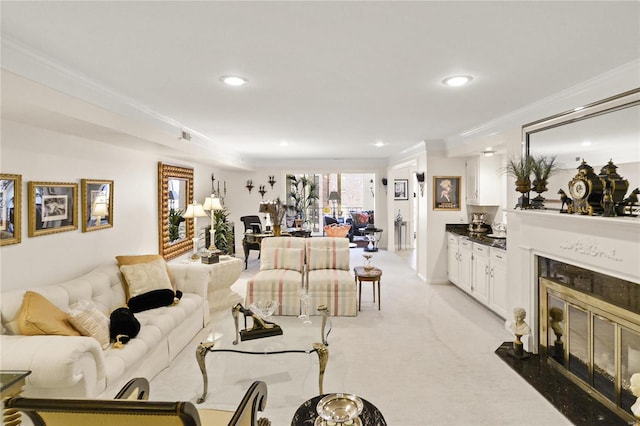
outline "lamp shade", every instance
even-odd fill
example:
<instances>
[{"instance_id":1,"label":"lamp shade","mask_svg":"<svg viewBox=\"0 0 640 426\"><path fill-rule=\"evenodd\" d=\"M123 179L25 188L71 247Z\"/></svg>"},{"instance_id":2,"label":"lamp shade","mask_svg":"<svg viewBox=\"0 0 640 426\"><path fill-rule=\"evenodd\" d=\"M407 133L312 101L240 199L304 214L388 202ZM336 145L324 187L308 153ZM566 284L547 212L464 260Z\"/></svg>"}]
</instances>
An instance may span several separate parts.
<instances>
[{"instance_id":1,"label":"lamp shade","mask_svg":"<svg viewBox=\"0 0 640 426\"><path fill-rule=\"evenodd\" d=\"M207 215L203 208L201 204L194 202L188 206L186 212L181 217L188 218L206 217Z\"/></svg>"},{"instance_id":2,"label":"lamp shade","mask_svg":"<svg viewBox=\"0 0 640 426\"><path fill-rule=\"evenodd\" d=\"M96 198L92 206L91 215L95 217L106 217L108 214L108 204L107 197L104 193L100 193Z\"/></svg>"},{"instance_id":3,"label":"lamp shade","mask_svg":"<svg viewBox=\"0 0 640 426\"><path fill-rule=\"evenodd\" d=\"M338 201L340 200L340 196L338 192L336 191L331 191L328 198L329 201Z\"/></svg>"},{"instance_id":4,"label":"lamp shade","mask_svg":"<svg viewBox=\"0 0 640 426\"><path fill-rule=\"evenodd\" d=\"M203 210L209 211L218 210L222 210L223 208L222 206L219 198L211 196L212 197L206 197L203 206L202 205Z\"/></svg>"}]
</instances>

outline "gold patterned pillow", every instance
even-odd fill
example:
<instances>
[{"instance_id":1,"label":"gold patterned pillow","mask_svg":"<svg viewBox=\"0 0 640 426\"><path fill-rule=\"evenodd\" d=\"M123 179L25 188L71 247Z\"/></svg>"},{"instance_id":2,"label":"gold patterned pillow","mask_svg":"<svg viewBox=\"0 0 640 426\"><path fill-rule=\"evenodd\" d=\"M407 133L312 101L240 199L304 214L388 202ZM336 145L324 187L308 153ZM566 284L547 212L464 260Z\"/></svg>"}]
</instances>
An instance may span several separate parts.
<instances>
[{"instance_id":1,"label":"gold patterned pillow","mask_svg":"<svg viewBox=\"0 0 640 426\"><path fill-rule=\"evenodd\" d=\"M35 292L27 291L24 295L20 311L18 314L18 328L21 335L54 335L79 336L80 334L68 321L68 314L57 307L43 296Z\"/></svg>"}]
</instances>

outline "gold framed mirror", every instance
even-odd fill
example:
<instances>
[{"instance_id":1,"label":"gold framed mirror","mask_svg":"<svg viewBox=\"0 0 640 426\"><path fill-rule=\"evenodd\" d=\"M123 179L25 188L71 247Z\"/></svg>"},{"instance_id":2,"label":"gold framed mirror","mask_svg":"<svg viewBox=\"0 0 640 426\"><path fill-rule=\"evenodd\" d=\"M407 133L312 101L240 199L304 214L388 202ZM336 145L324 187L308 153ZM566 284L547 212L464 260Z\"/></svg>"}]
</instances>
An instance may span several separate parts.
<instances>
[{"instance_id":1,"label":"gold framed mirror","mask_svg":"<svg viewBox=\"0 0 640 426\"><path fill-rule=\"evenodd\" d=\"M13 244L17 244L21 242L21 222L22 212L21 208L22 204L22 176L17 174L0 174L0 246Z\"/></svg>"},{"instance_id":2,"label":"gold framed mirror","mask_svg":"<svg viewBox=\"0 0 640 426\"><path fill-rule=\"evenodd\" d=\"M193 197L193 179L194 173L192 168L188 168L166 164L158 162L158 217L159 239L159 253L167 260L174 258L193 249L194 225L193 219L186 219L182 216Z\"/></svg>"}]
</instances>

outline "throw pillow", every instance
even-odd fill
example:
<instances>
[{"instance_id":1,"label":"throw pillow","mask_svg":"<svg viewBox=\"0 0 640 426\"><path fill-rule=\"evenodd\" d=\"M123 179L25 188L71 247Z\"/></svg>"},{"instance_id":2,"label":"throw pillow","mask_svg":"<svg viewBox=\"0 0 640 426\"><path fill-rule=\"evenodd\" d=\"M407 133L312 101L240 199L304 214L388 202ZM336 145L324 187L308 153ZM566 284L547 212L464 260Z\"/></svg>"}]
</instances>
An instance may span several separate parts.
<instances>
[{"instance_id":1,"label":"throw pillow","mask_svg":"<svg viewBox=\"0 0 640 426\"><path fill-rule=\"evenodd\" d=\"M141 327L140 323L129 308L125 307L121 307L114 310L110 315L110 338L115 341L119 335L124 335L128 337L127 342L138 335Z\"/></svg>"},{"instance_id":2,"label":"throw pillow","mask_svg":"<svg viewBox=\"0 0 640 426\"><path fill-rule=\"evenodd\" d=\"M166 264L163 259L154 261L147 263L142 263L130 265L122 265L120 269L127 283L129 298L131 298L148 292L152 290L161 289L172 289L170 280L166 270Z\"/></svg>"},{"instance_id":3,"label":"throw pillow","mask_svg":"<svg viewBox=\"0 0 640 426\"><path fill-rule=\"evenodd\" d=\"M341 249L319 248L311 248L309 252L309 257L307 261L308 270L328 269L349 270L349 264L350 254L348 248Z\"/></svg>"},{"instance_id":4,"label":"throw pillow","mask_svg":"<svg viewBox=\"0 0 640 426\"><path fill-rule=\"evenodd\" d=\"M109 335L109 320L105 314L100 311L92 301L86 300L81 300L70 306L70 308L68 320L71 324L81 335L95 338L100 344L103 350L108 348L110 342Z\"/></svg>"},{"instance_id":5,"label":"throw pillow","mask_svg":"<svg viewBox=\"0 0 640 426\"><path fill-rule=\"evenodd\" d=\"M156 260L160 260L164 261L164 259L161 255L157 254L148 254L146 255L128 255L116 256L116 259L120 267L124 265L131 265L143 263L148 263ZM125 277L125 283L124 288L125 292L126 300L129 300L130 296L127 283ZM167 264L167 273L169 277L170 282L173 283L174 279Z\"/></svg>"},{"instance_id":6,"label":"throw pillow","mask_svg":"<svg viewBox=\"0 0 640 426\"><path fill-rule=\"evenodd\" d=\"M18 315L18 327L21 335L53 335L80 336L80 334L68 321L68 314L57 307L43 296L35 292L27 291L24 295L20 311Z\"/></svg>"},{"instance_id":7,"label":"throw pillow","mask_svg":"<svg viewBox=\"0 0 640 426\"><path fill-rule=\"evenodd\" d=\"M260 270L287 269L302 272L304 261L304 250L301 248L280 248L266 247L261 250L260 259Z\"/></svg>"},{"instance_id":8,"label":"throw pillow","mask_svg":"<svg viewBox=\"0 0 640 426\"><path fill-rule=\"evenodd\" d=\"M183 292L178 291L174 294L173 289L157 289L131 298L127 304L131 311L135 313L160 307L172 305L181 298Z\"/></svg>"}]
</instances>

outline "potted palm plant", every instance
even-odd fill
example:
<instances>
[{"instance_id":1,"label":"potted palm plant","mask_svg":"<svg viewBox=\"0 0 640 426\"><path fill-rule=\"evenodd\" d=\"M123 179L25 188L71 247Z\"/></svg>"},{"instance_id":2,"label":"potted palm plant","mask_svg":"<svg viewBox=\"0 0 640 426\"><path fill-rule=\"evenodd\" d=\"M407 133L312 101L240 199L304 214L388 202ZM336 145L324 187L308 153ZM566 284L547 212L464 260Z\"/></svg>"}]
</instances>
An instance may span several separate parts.
<instances>
[{"instance_id":1,"label":"potted palm plant","mask_svg":"<svg viewBox=\"0 0 640 426\"><path fill-rule=\"evenodd\" d=\"M508 159L504 171L515 179L516 190L522 194L518 201L516 207L525 208L530 207L528 197L528 193L531 189L531 177L533 165L533 161L531 157L527 156L520 156L522 157Z\"/></svg>"},{"instance_id":2,"label":"potted palm plant","mask_svg":"<svg viewBox=\"0 0 640 426\"><path fill-rule=\"evenodd\" d=\"M306 222L308 209L314 205L315 201L319 199L319 196L317 192L317 185L312 178L308 178L306 175L299 176L291 175L287 175L287 179L290 183L290 191L288 195L292 208L296 214L296 218Z\"/></svg>"},{"instance_id":3,"label":"potted palm plant","mask_svg":"<svg viewBox=\"0 0 640 426\"><path fill-rule=\"evenodd\" d=\"M547 185L549 177L561 171L561 166L557 161L557 155L541 155L532 157L532 173L534 177L534 181L532 183L532 189L538 194L532 201L532 208L544 208L544 197L540 194L547 191Z\"/></svg>"}]
</instances>

